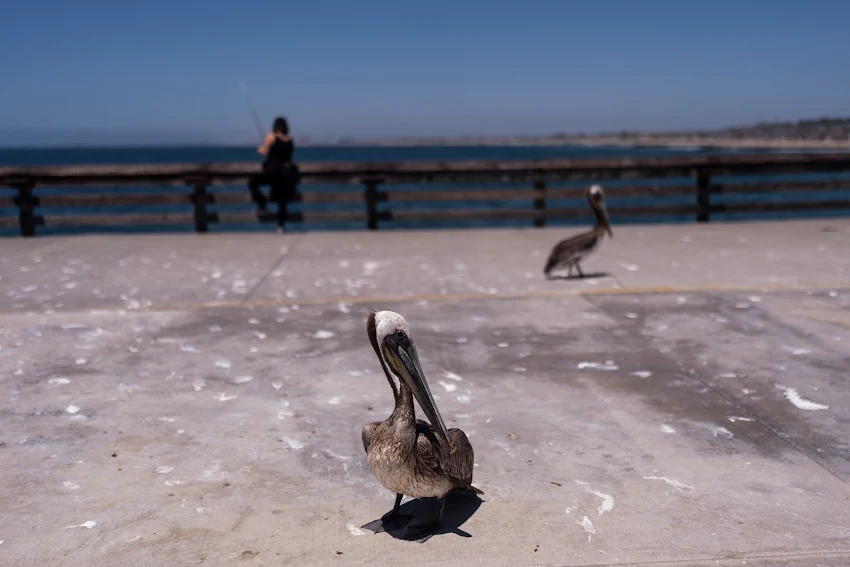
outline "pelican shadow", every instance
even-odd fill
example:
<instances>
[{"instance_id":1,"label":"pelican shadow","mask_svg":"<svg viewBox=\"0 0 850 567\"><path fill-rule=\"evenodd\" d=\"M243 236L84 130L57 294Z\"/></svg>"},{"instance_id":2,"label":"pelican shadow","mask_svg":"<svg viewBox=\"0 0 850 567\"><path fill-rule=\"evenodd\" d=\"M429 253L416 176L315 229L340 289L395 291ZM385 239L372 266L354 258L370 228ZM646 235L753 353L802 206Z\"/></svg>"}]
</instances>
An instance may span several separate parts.
<instances>
[{"instance_id":1,"label":"pelican shadow","mask_svg":"<svg viewBox=\"0 0 850 567\"><path fill-rule=\"evenodd\" d=\"M433 536L451 533L468 538L473 536L460 528L478 509L483 501L476 494L458 491L447 494L445 507L440 524L434 531L424 536L421 532L408 534L408 526L413 526L430 521L437 515L439 506L435 498L421 499L412 499L399 507L399 516L395 519L388 519L385 523L381 518L365 524L362 528L378 533L385 532L395 539L424 543Z\"/></svg>"},{"instance_id":2,"label":"pelican shadow","mask_svg":"<svg viewBox=\"0 0 850 567\"><path fill-rule=\"evenodd\" d=\"M601 278L607 278L612 277L610 273L606 272L598 272L594 273L586 273L582 275L556 275L546 276L546 280L579 280Z\"/></svg>"}]
</instances>

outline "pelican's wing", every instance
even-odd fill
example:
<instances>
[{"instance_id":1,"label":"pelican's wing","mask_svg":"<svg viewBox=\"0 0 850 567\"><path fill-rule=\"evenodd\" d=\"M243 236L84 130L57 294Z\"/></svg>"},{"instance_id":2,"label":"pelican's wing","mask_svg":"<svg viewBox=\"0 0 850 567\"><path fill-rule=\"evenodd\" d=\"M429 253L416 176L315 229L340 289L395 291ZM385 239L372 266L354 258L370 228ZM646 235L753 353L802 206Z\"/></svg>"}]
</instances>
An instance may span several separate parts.
<instances>
[{"instance_id":1,"label":"pelican's wing","mask_svg":"<svg viewBox=\"0 0 850 567\"><path fill-rule=\"evenodd\" d=\"M579 253L587 251L593 247L598 237L595 231L592 231L577 235L561 241L553 248L547 261L544 272L549 272L557 266L570 261Z\"/></svg>"},{"instance_id":2,"label":"pelican's wing","mask_svg":"<svg viewBox=\"0 0 850 567\"><path fill-rule=\"evenodd\" d=\"M374 434L381 422L373 422L368 424L363 428L362 435L362 439L365 451L368 453L372 438Z\"/></svg>"},{"instance_id":3,"label":"pelican's wing","mask_svg":"<svg viewBox=\"0 0 850 567\"><path fill-rule=\"evenodd\" d=\"M449 437L456 450L451 455L445 444L441 442L433 427L428 423L422 420L417 420L417 431L416 458L423 465L448 476L454 480L458 488L466 488L471 485L474 460L474 455L472 447L468 439L462 430L455 428L448 430Z\"/></svg>"}]
</instances>

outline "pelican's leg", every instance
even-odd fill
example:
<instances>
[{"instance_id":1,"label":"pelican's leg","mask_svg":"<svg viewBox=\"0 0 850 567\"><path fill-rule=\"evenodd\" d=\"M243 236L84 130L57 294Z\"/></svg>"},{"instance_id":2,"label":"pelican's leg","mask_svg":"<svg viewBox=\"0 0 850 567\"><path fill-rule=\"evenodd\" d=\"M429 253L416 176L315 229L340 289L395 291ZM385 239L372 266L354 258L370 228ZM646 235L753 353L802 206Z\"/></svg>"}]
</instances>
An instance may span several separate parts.
<instances>
[{"instance_id":1,"label":"pelican's leg","mask_svg":"<svg viewBox=\"0 0 850 567\"><path fill-rule=\"evenodd\" d=\"M396 498L394 506L392 511L386 514L382 517L382 521L386 521L396 519L399 515L399 511L400 505L403 495L401 494L396 494Z\"/></svg>"},{"instance_id":2,"label":"pelican's leg","mask_svg":"<svg viewBox=\"0 0 850 567\"><path fill-rule=\"evenodd\" d=\"M376 520L361 527L375 531L375 533L379 533L387 531L395 531L400 529L406 525L411 519L411 515L401 515L399 506L404 495L400 494L396 494L396 498L393 510L382 516L380 520Z\"/></svg>"},{"instance_id":3,"label":"pelican's leg","mask_svg":"<svg viewBox=\"0 0 850 567\"><path fill-rule=\"evenodd\" d=\"M408 539L415 539L416 542L423 543L429 540L434 534L436 530L440 527L445 506L445 495L444 497L438 498L439 510L436 518L427 522L407 526L407 533ZM417 538L415 537L422 534L422 537Z\"/></svg>"},{"instance_id":4,"label":"pelican's leg","mask_svg":"<svg viewBox=\"0 0 850 567\"><path fill-rule=\"evenodd\" d=\"M568 271L567 278L571 278L572 276L573 268L573 264L569 264L568 267Z\"/></svg>"},{"instance_id":5,"label":"pelican's leg","mask_svg":"<svg viewBox=\"0 0 850 567\"><path fill-rule=\"evenodd\" d=\"M583 278L585 277L581 270L580 265L577 261L576 266L577 270L580 277Z\"/></svg>"}]
</instances>

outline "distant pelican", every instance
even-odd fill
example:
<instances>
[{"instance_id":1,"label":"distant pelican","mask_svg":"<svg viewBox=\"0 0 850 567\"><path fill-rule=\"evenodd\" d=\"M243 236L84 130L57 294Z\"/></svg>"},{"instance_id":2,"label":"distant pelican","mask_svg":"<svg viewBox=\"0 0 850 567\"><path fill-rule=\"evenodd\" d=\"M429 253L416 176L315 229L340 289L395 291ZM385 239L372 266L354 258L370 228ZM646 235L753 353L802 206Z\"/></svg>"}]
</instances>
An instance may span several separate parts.
<instances>
[{"instance_id":1,"label":"distant pelican","mask_svg":"<svg viewBox=\"0 0 850 567\"><path fill-rule=\"evenodd\" d=\"M587 192L587 198L596 219L593 229L588 232L577 235L561 241L553 249L544 268L544 274L550 279L553 272L568 269L568 277L572 276L573 265L577 269L579 276L584 277L580 267L580 261L596 249L602 240L605 231L613 238L603 191L600 185L592 185Z\"/></svg>"},{"instance_id":2,"label":"distant pelican","mask_svg":"<svg viewBox=\"0 0 850 567\"><path fill-rule=\"evenodd\" d=\"M434 520L406 527L408 535L432 533L440 524L447 492L459 490L482 494L480 490L472 486L474 456L472 447L463 431L457 428L447 429L434 401L420 364L407 321L396 312L370 310L367 319L367 331L370 341L393 392L395 407L390 417L382 422L373 422L363 427L362 438L369 468L383 486L396 494L394 509L382 518L383 523L398 518L401 499L405 494L415 498L438 498L439 512ZM415 397L430 423L415 418L413 399Z\"/></svg>"}]
</instances>

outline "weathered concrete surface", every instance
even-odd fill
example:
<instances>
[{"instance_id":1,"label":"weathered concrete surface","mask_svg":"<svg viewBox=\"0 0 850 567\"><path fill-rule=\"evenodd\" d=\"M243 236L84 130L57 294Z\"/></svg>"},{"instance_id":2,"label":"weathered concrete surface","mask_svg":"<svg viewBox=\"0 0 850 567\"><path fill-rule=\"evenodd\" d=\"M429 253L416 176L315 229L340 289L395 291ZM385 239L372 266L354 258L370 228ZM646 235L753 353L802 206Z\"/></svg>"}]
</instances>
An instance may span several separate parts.
<instances>
[{"instance_id":1,"label":"weathered concrete surface","mask_svg":"<svg viewBox=\"0 0 850 567\"><path fill-rule=\"evenodd\" d=\"M850 222L825 222L621 228L583 268L611 272L612 279L545 282L540 273L548 249L564 231L502 231L139 237L4 240L0 271L0 380L5 401L0 412L0 565L329 565L368 564L597 565L622 564L836 566L850 564L850 394L847 389L850 354ZM423 364L445 419L468 433L476 452L475 484L485 491L483 502L453 497L447 505L447 531L421 545L358 529L390 509L393 499L366 470L359 435L363 424L388 416L392 397L365 336L364 317L369 307L398 310L410 320ZM405 504L421 518L431 512L427 502Z\"/></svg>"}]
</instances>

